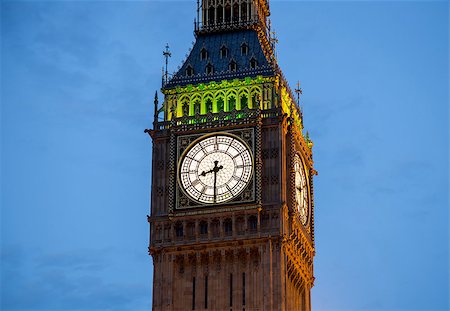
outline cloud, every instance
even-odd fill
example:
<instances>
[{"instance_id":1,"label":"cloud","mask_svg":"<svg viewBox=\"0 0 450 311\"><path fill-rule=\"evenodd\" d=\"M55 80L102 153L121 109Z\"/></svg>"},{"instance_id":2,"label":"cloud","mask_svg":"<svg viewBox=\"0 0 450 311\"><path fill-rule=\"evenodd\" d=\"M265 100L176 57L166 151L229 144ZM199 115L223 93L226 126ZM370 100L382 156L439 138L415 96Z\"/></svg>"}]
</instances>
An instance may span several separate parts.
<instances>
[{"instance_id":1,"label":"cloud","mask_svg":"<svg viewBox=\"0 0 450 311\"><path fill-rule=\"evenodd\" d=\"M107 276L115 266L114 260L109 258L114 258L114 250L95 250L91 249L71 251L64 253L45 253L40 250L31 248L26 250L17 246L3 246L1 256L2 260L1 275L2 292L1 309L5 311L14 310L114 310L139 310L150 309L151 300L149 275L145 277L149 282L139 282L130 272L130 278L126 280L119 278L114 283L114 277Z\"/></svg>"}]
</instances>

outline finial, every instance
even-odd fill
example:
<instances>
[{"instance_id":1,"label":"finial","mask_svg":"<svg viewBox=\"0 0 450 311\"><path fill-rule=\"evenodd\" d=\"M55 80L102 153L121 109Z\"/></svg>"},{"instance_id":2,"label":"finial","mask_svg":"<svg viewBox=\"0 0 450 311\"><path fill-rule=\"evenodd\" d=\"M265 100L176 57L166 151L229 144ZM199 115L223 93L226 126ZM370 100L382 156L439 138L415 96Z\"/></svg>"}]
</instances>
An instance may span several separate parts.
<instances>
[{"instance_id":1,"label":"finial","mask_svg":"<svg viewBox=\"0 0 450 311\"><path fill-rule=\"evenodd\" d=\"M195 23L194 21L195 25L195 30L199 30L200 28L200 8L201 10L200 0L197 0L197 17Z\"/></svg>"},{"instance_id":2,"label":"finial","mask_svg":"<svg viewBox=\"0 0 450 311\"><path fill-rule=\"evenodd\" d=\"M297 95L297 102L300 107L300 95L304 94L302 92L302 90L301 85L299 80L296 85L297 86L295 90L295 92Z\"/></svg>"},{"instance_id":3,"label":"finial","mask_svg":"<svg viewBox=\"0 0 450 311\"><path fill-rule=\"evenodd\" d=\"M168 81L168 75L169 77L168 70L168 60L172 55L169 49L169 46L167 42L165 49L166 48L164 52L163 50L163 55L165 58L165 65L164 78L164 82L167 83Z\"/></svg>"},{"instance_id":4,"label":"finial","mask_svg":"<svg viewBox=\"0 0 450 311\"><path fill-rule=\"evenodd\" d=\"M297 95L297 104L299 108L300 120L301 118L302 126L303 124L303 113L302 109L300 105L300 97L303 93L301 86L300 81L298 81L296 86L297 86L295 90L294 90Z\"/></svg>"},{"instance_id":5,"label":"finial","mask_svg":"<svg viewBox=\"0 0 450 311\"><path fill-rule=\"evenodd\" d=\"M153 121L154 129L158 128L157 127L159 113L158 106L158 93L159 92L155 91L154 106L154 123Z\"/></svg>"},{"instance_id":6,"label":"finial","mask_svg":"<svg viewBox=\"0 0 450 311\"><path fill-rule=\"evenodd\" d=\"M275 43L276 45L279 41L278 40L278 36L277 38L276 33L275 31L271 31L270 34L270 41L272 45L273 48L275 48Z\"/></svg>"}]
</instances>

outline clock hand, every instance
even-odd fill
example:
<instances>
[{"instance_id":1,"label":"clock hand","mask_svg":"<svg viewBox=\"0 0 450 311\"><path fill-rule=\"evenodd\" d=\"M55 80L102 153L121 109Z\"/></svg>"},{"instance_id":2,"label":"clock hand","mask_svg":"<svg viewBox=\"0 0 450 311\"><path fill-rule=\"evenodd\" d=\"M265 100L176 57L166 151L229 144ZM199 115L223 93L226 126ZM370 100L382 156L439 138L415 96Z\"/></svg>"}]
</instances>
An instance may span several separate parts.
<instances>
[{"instance_id":1,"label":"clock hand","mask_svg":"<svg viewBox=\"0 0 450 311\"><path fill-rule=\"evenodd\" d=\"M218 163L219 163L218 161L214 161L214 163L215 165L213 170L214 174L214 189L213 187L214 193L214 203L216 203L217 193L217 174L222 168L223 170L223 166L220 166L219 168Z\"/></svg>"},{"instance_id":2,"label":"clock hand","mask_svg":"<svg viewBox=\"0 0 450 311\"><path fill-rule=\"evenodd\" d=\"M203 171L200 175L204 178L207 174L214 173L214 183L213 187L214 193L214 203L216 203L217 191L217 174L220 170L224 168L222 165L218 167L219 161L214 161L214 168L208 171Z\"/></svg>"},{"instance_id":3,"label":"clock hand","mask_svg":"<svg viewBox=\"0 0 450 311\"><path fill-rule=\"evenodd\" d=\"M206 172L204 170L200 175L204 177L208 174L211 173L215 172L213 171L215 170L211 170Z\"/></svg>"}]
</instances>

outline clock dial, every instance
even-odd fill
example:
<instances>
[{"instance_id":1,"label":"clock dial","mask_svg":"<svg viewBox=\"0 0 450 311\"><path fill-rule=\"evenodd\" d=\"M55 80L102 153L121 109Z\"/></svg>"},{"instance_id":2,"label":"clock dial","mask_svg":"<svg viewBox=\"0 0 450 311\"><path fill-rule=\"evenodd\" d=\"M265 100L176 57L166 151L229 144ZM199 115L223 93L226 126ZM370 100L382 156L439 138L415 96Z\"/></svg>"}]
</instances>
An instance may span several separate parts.
<instances>
[{"instance_id":1,"label":"clock dial","mask_svg":"<svg viewBox=\"0 0 450 311\"><path fill-rule=\"evenodd\" d=\"M189 147L180 160L179 169L179 181L182 189L190 198L200 203L210 204L219 203L224 203L239 195L245 188L250 181L253 173L253 165L251 153L249 149L244 143L234 136L222 134L211 135L196 141Z\"/></svg>"},{"instance_id":2,"label":"clock dial","mask_svg":"<svg viewBox=\"0 0 450 311\"><path fill-rule=\"evenodd\" d=\"M296 207L300 217L300 219L303 225L306 225L308 219L309 205L309 198L308 185L305 170L302 161L298 155L296 154L293 161L294 165L295 179L295 201Z\"/></svg>"}]
</instances>

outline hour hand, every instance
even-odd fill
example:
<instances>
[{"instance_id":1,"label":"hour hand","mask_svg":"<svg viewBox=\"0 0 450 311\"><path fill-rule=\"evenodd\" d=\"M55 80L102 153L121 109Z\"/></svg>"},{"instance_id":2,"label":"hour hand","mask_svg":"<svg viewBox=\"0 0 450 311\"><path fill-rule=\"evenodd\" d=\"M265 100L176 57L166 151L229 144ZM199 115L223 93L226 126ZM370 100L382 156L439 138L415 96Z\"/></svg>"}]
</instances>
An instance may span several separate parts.
<instances>
[{"instance_id":1,"label":"hour hand","mask_svg":"<svg viewBox=\"0 0 450 311\"><path fill-rule=\"evenodd\" d=\"M206 175L214 172L214 170L211 170L207 172L203 171L200 175L203 177L207 176Z\"/></svg>"}]
</instances>

